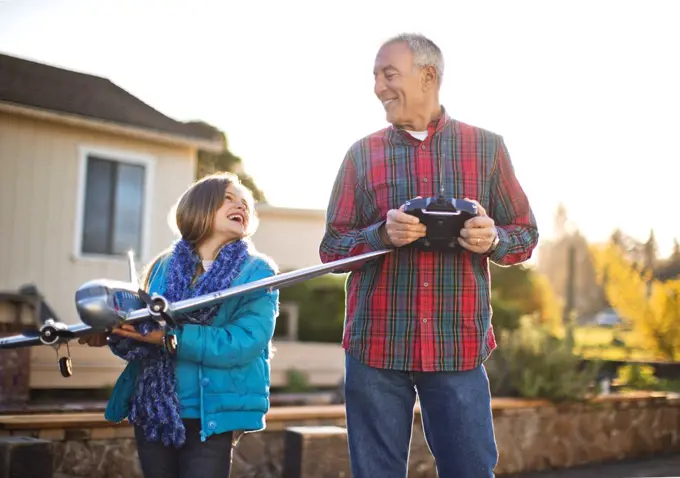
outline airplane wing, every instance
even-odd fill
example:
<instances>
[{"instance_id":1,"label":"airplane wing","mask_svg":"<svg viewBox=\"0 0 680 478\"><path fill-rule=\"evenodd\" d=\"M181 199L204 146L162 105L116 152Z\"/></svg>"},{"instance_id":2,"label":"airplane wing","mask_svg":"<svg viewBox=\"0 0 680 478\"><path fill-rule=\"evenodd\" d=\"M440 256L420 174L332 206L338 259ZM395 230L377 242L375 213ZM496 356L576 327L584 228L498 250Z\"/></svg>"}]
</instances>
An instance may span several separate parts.
<instances>
[{"instance_id":1,"label":"airplane wing","mask_svg":"<svg viewBox=\"0 0 680 478\"><path fill-rule=\"evenodd\" d=\"M0 349L9 349L30 346L40 345L41 343L39 339L39 332L36 330L31 330L18 335L11 336L7 337L0 337Z\"/></svg>"},{"instance_id":2,"label":"airplane wing","mask_svg":"<svg viewBox=\"0 0 680 478\"><path fill-rule=\"evenodd\" d=\"M39 337L40 335L39 330L30 330L17 335L6 337L0 337L0 350L5 349L10 349L31 346L42 345ZM63 330L60 331L60 336L71 339L87 335L91 332L92 328L85 324L80 323L69 326Z\"/></svg>"},{"instance_id":3,"label":"airplane wing","mask_svg":"<svg viewBox=\"0 0 680 478\"><path fill-rule=\"evenodd\" d=\"M337 272L344 272L344 267L369 261L391 252L389 249L385 249L301 269L285 273L278 274L271 277L197 297L169 304L168 314L172 317L177 314L186 313L217 304L227 299L265 289L277 289L290 286L325 274ZM7 349L30 346L41 345L39 332L35 330L8 337L0 338L0 349ZM68 326L58 331L59 336L64 339L73 339L93 333L91 326L81 323ZM120 322L132 324L150 319L151 315L147 307L129 312ZM157 321L161 318L153 318Z\"/></svg>"},{"instance_id":4,"label":"airplane wing","mask_svg":"<svg viewBox=\"0 0 680 478\"><path fill-rule=\"evenodd\" d=\"M372 260L392 251L388 249L384 249L326 263L272 276L267 278L233 287L220 291L180 301L170 304L167 313L171 316L190 312L219 303L227 299L264 289L279 289L323 275L335 272L344 272L343 268L350 265L355 265ZM147 308L130 312L123 322L133 324L147 319L151 316Z\"/></svg>"}]
</instances>

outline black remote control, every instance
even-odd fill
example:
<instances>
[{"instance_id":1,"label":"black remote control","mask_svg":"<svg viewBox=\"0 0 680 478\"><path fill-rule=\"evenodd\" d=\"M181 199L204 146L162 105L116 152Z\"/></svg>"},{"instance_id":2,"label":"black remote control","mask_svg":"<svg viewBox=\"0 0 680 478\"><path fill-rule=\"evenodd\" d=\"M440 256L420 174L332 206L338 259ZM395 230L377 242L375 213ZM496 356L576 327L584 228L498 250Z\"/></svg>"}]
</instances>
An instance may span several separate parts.
<instances>
[{"instance_id":1,"label":"black remote control","mask_svg":"<svg viewBox=\"0 0 680 478\"><path fill-rule=\"evenodd\" d=\"M419 249L437 251L451 250L460 247L457 240L467 220L478 215L476 203L462 199L458 199L438 196L434 197L413 199L406 202L404 212L418 218L427 228L426 237L421 238L405 246Z\"/></svg>"}]
</instances>

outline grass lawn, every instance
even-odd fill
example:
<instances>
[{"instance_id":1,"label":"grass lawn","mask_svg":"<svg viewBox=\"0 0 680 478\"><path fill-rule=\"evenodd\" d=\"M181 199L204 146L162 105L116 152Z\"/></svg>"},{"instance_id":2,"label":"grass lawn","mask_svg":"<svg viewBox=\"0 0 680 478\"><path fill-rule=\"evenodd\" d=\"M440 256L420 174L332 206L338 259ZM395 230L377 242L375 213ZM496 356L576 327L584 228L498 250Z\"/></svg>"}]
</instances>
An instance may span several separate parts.
<instances>
[{"instance_id":1,"label":"grass lawn","mask_svg":"<svg viewBox=\"0 0 680 478\"><path fill-rule=\"evenodd\" d=\"M577 351L586 358L598 358L608 360L653 360L656 358L652 354L644 350L639 339L633 331L629 329L617 327L589 326L581 326L574 329L574 340Z\"/></svg>"}]
</instances>

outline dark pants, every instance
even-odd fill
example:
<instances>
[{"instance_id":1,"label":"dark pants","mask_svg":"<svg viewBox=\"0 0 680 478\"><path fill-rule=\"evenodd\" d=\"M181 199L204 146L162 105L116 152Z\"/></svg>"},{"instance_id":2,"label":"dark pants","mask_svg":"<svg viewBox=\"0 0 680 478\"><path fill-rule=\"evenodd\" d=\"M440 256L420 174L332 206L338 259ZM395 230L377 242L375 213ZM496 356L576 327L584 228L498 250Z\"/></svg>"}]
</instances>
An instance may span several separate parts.
<instances>
[{"instance_id":1,"label":"dark pants","mask_svg":"<svg viewBox=\"0 0 680 478\"><path fill-rule=\"evenodd\" d=\"M186 442L181 448L167 447L158 442L149 442L145 440L142 429L135 427L135 437L144 478L228 478L230 473L232 450L232 432L211 436L205 442L201 442L200 435L200 420L185 420L186 434Z\"/></svg>"},{"instance_id":2,"label":"dark pants","mask_svg":"<svg viewBox=\"0 0 680 478\"><path fill-rule=\"evenodd\" d=\"M439 478L492 478L498 457L493 426L488 378L483 366L464 372L406 372L378 369L367 366L347 354L345 388L348 435L351 467L354 478L406 478L416 395L419 397L424 433L428 446L435 459Z\"/></svg>"}]
</instances>

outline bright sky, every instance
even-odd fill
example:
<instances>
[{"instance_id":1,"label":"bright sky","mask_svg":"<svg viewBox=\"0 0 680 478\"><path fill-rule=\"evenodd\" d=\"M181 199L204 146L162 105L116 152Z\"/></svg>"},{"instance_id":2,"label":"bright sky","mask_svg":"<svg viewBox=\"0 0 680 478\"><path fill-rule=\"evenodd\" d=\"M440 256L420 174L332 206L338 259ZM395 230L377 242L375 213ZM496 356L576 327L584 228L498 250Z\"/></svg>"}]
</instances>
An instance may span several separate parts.
<instances>
[{"instance_id":1,"label":"bright sky","mask_svg":"<svg viewBox=\"0 0 680 478\"><path fill-rule=\"evenodd\" d=\"M348 147L358 138L386 126L383 109L373 94L372 69L376 49L385 38L405 30L427 34L443 49L446 64L442 101L454 118L504 135L518 174L534 207L543 237L549 237L558 201L563 201L576 225L592 240L605 239L615 227L643 239L653 226L663 254L669 252L673 236L680 236L677 199L680 117L680 30L677 26L680 2L645 0L636 1L458 1L344 0L340 2L303 1L52 0L0 0L0 52L106 77L164 113L179 120L203 119L228 133L231 149L243 158L246 167L276 206L324 208L337 170Z\"/></svg>"}]
</instances>

